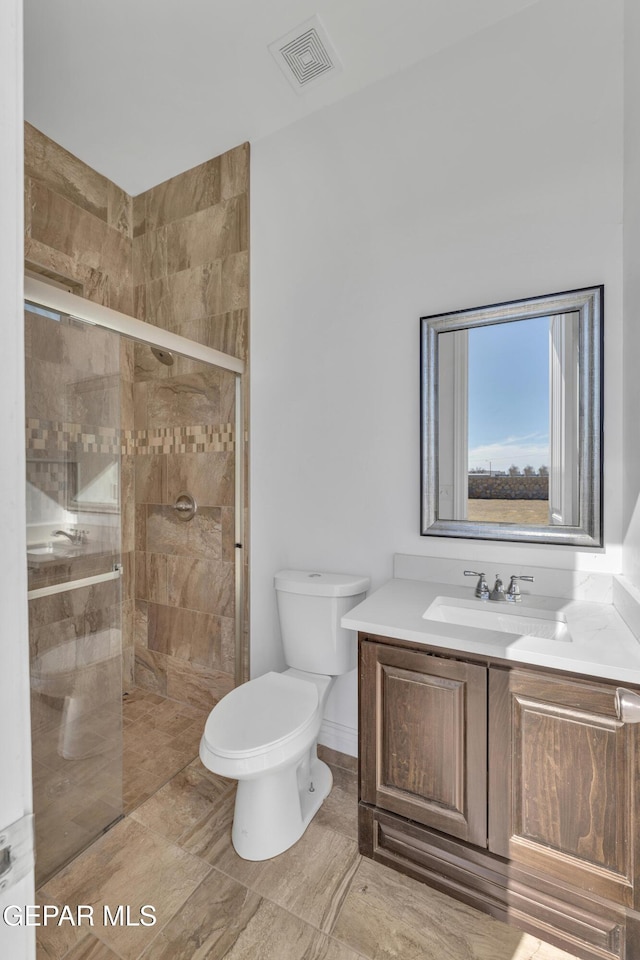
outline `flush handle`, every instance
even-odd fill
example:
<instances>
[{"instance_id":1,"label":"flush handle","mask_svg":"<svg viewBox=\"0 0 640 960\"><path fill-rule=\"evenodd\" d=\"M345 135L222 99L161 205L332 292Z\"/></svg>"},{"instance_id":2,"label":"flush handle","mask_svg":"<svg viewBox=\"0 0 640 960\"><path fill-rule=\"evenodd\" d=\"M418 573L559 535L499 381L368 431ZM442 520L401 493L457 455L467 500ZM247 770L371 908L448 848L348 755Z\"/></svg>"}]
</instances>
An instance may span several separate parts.
<instances>
[{"instance_id":1,"label":"flush handle","mask_svg":"<svg viewBox=\"0 0 640 960\"><path fill-rule=\"evenodd\" d=\"M616 712L618 719L625 723L640 723L640 694L624 688L616 688L615 700Z\"/></svg>"},{"instance_id":2,"label":"flush handle","mask_svg":"<svg viewBox=\"0 0 640 960\"><path fill-rule=\"evenodd\" d=\"M182 491L178 496L173 506L179 519L186 522L192 519L195 515L197 511L197 504L194 497L188 493Z\"/></svg>"}]
</instances>

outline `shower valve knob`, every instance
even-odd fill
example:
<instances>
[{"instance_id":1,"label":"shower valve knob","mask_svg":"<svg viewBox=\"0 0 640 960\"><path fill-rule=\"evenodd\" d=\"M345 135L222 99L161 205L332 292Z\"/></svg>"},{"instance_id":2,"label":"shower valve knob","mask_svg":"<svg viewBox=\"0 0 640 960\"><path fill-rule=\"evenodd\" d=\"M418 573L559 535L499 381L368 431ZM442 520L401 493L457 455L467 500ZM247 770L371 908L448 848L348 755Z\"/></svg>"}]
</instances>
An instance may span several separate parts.
<instances>
[{"instance_id":1,"label":"shower valve knob","mask_svg":"<svg viewBox=\"0 0 640 960\"><path fill-rule=\"evenodd\" d=\"M179 494L173 506L179 519L183 521L188 521L192 519L197 512L198 507L194 497L187 493L185 492Z\"/></svg>"}]
</instances>

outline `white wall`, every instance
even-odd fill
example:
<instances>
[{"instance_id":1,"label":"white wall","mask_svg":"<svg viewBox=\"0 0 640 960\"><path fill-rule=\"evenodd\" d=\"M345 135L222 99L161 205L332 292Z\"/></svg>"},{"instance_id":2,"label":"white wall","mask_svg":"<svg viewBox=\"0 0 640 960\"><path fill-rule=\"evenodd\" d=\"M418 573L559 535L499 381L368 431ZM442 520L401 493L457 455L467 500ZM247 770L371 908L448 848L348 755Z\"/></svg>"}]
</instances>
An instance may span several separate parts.
<instances>
[{"instance_id":1,"label":"white wall","mask_svg":"<svg viewBox=\"0 0 640 960\"><path fill-rule=\"evenodd\" d=\"M4 0L0 5L0 315L2 326L3 360L0 381L0 434L2 438L2 456L0 474L0 526L3 542L0 558L0 768L0 831L31 811L31 784L26 573L24 433L24 360L22 292L23 273L22 70L22 0ZM0 920L0 956L20 960L36 956L34 928L9 928ZM32 870L18 884L0 892L0 919L5 905L34 903Z\"/></svg>"},{"instance_id":2,"label":"white wall","mask_svg":"<svg viewBox=\"0 0 640 960\"><path fill-rule=\"evenodd\" d=\"M252 662L254 675L281 664L272 577L281 566L371 574L374 588L390 576L393 552L479 558L490 572L494 561L618 571L621 564L622 170L622 0L542 0L519 15L252 146L252 424L251 447L252 533ZM597 284L606 285L605 490L605 550L582 553L571 548L447 541L419 536L419 316ZM328 718L349 728L356 725L356 675L340 679L329 707Z\"/></svg>"},{"instance_id":3,"label":"white wall","mask_svg":"<svg viewBox=\"0 0 640 960\"><path fill-rule=\"evenodd\" d=\"M635 585L640 587L640 433L638 429L638 413L640 409L640 378L638 374L638 359L640 355L640 211L640 8L636 0L625 0L625 95L624 104L625 154L624 177L624 329L625 351L624 378L624 518L625 540L623 570Z\"/></svg>"}]
</instances>

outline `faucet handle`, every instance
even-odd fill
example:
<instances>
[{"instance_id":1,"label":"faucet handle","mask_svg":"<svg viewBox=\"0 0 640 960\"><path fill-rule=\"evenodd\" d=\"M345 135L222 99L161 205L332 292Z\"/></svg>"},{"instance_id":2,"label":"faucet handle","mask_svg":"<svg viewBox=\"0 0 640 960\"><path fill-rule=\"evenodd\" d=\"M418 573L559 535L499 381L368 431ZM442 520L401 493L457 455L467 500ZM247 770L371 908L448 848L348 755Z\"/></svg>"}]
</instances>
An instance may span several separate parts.
<instances>
[{"instance_id":1,"label":"faucet handle","mask_svg":"<svg viewBox=\"0 0 640 960\"><path fill-rule=\"evenodd\" d=\"M522 598L517 581L521 581L534 582L535 578L533 576L525 575L517 576L512 574L507 594L507 599L512 601L519 602Z\"/></svg>"},{"instance_id":2,"label":"faucet handle","mask_svg":"<svg viewBox=\"0 0 640 960\"><path fill-rule=\"evenodd\" d=\"M464 570L464 576L476 576L479 578L475 590L475 596L481 599L485 600L489 598L489 589L485 579L485 575L483 572L479 572L468 570Z\"/></svg>"}]
</instances>

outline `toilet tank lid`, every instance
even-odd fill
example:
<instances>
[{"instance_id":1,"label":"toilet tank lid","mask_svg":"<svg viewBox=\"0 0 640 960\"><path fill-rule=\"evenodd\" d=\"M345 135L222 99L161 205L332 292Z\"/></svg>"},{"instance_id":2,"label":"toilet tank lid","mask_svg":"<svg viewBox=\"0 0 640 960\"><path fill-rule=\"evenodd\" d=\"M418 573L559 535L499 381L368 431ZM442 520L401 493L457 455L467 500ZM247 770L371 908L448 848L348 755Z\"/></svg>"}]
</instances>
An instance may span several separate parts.
<instances>
[{"instance_id":1,"label":"toilet tank lid","mask_svg":"<svg viewBox=\"0 0 640 960\"><path fill-rule=\"evenodd\" d=\"M275 589L279 591L307 595L341 597L358 595L366 592L370 583L370 578L348 574L325 573L313 571L282 570L275 574L274 581Z\"/></svg>"}]
</instances>

